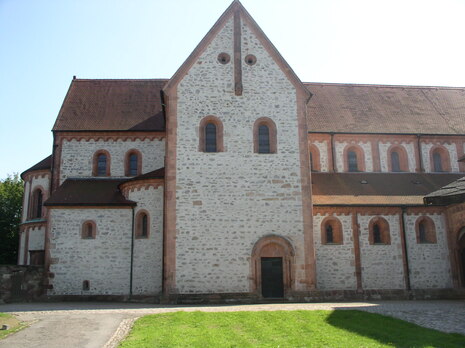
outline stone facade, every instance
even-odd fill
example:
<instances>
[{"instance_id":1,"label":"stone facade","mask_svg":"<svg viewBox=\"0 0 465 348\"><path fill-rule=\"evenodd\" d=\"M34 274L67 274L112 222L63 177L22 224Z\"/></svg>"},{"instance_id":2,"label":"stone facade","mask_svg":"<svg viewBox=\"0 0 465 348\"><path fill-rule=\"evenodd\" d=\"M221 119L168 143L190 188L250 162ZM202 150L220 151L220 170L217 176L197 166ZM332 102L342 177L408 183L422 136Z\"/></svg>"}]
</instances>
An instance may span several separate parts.
<instances>
[{"instance_id":1,"label":"stone facade","mask_svg":"<svg viewBox=\"0 0 465 348\"><path fill-rule=\"evenodd\" d=\"M247 25L242 23L242 56L255 55L258 61L252 67L243 63L243 95L239 98L234 96L233 64L221 65L216 58L222 51L233 56L233 20L230 19L183 78L178 87L177 116L178 120L176 176L177 180L176 223L177 232L176 247L176 288L179 293L202 293L249 292L250 258L254 244L262 237L271 234L281 235L291 240L296 249L297 272L301 272L300 265L304 265L301 172L298 138L296 92L294 87ZM211 114L221 119L224 129L224 152L206 153L199 151L199 127L201 120ZM258 154L253 152L253 132L254 122L261 117L267 117L275 122L277 131L277 154ZM296 288L300 290L304 284L297 283Z\"/></svg>"},{"instance_id":2,"label":"stone facade","mask_svg":"<svg viewBox=\"0 0 465 348\"><path fill-rule=\"evenodd\" d=\"M50 237L51 241L50 250L50 271L53 275L49 282L54 288L49 291L48 295L125 295L129 293L131 245L132 231L132 209L51 209L50 218ZM96 239L82 239L81 234L82 224L87 220L96 221ZM85 279L89 281L90 286L88 291L83 290L83 283Z\"/></svg>"},{"instance_id":3,"label":"stone facade","mask_svg":"<svg viewBox=\"0 0 465 348\"><path fill-rule=\"evenodd\" d=\"M439 145L450 161L450 172L465 172L465 164L456 163L465 151L465 138L457 135L400 134L324 132L307 129L308 108L312 91L303 85L237 1L207 35L179 71L157 91L149 91L148 101L160 98L159 109L154 111L147 100L146 118L136 124L144 129L113 129L113 112L105 129L55 129L54 153L50 165L38 164L22 174L25 184L18 264L31 265L30 251L44 251L45 282L48 296L134 296L185 301L202 298L263 300L263 258L280 259L285 299L327 299L397 297L407 298L409 294L423 294L463 285L457 266L459 251L455 244L463 219L463 204L448 208L424 208L420 196L381 196L376 192L360 193L380 177L391 171L390 151L394 145L405 151L403 173L391 174L410 178L423 175L430 179L440 174L423 174L432 172L431 151ZM346 200L342 204L326 203L322 193L311 194L311 182L323 174L331 187L343 177L372 176L361 181L356 194L335 192L326 195ZM86 117L92 105L80 93L74 104L84 104L83 118L90 122L104 110L127 98L132 110L144 103L135 80L124 83L129 92L116 83L113 87L120 88L116 100L95 100L103 105L94 116ZM426 215L434 222L435 242L419 243L417 220ZM329 242L321 230L326 218L340 221L341 240ZM373 242L372 220L381 218L387 222L389 239L386 243ZM348 171L348 151L352 146L363 159L357 169L371 174L340 174ZM269 153L258 153L259 126L263 120L269 127ZM43 207L41 216L31 216L33 191L38 188L43 191L43 201L52 200ZM215 121L216 152L207 152L205 122ZM127 154L136 149L142 162L136 176L129 176ZM106 175L97 175L95 154L102 150L108 152ZM310 174L310 149L318 153L318 174ZM141 213L147 216L146 235L139 235ZM83 189L82 182L99 182L90 193ZM74 182L74 190L65 191Z\"/></svg>"},{"instance_id":4,"label":"stone facade","mask_svg":"<svg viewBox=\"0 0 465 348\"><path fill-rule=\"evenodd\" d=\"M423 215L412 214L405 217L408 256L410 273L410 280L412 289L443 288L448 288L452 287L450 268L450 262L445 231L445 220L443 214L427 214L434 221L437 243L418 243L415 225L417 219Z\"/></svg>"},{"instance_id":5,"label":"stone facade","mask_svg":"<svg viewBox=\"0 0 465 348\"><path fill-rule=\"evenodd\" d=\"M381 216L389 223L390 244L373 244L369 242L369 224L371 220L380 216L366 215L362 215L358 214L358 221L360 228L360 245L362 280L362 285L363 289L405 289L402 255L402 249L400 231L400 223L398 215L387 215Z\"/></svg>"},{"instance_id":6,"label":"stone facade","mask_svg":"<svg viewBox=\"0 0 465 348\"><path fill-rule=\"evenodd\" d=\"M342 244L331 244L323 245L321 239L321 226L322 222L327 215L323 215L317 214L313 220L313 227L315 240L317 275L317 288L323 290L356 290L355 263L352 225L352 219L351 215L334 215L341 222L343 231L343 240Z\"/></svg>"},{"instance_id":7,"label":"stone facade","mask_svg":"<svg viewBox=\"0 0 465 348\"><path fill-rule=\"evenodd\" d=\"M164 140L136 140L132 141L128 140L111 140L107 141L91 139L83 140L72 139L63 141L61 149L60 184L67 178L86 177L92 177L94 154L100 150L106 150L110 155L110 172L112 177L125 177L124 163L126 154L131 150L136 149L142 154L142 172L146 173L157 169L163 167L164 163Z\"/></svg>"}]
</instances>

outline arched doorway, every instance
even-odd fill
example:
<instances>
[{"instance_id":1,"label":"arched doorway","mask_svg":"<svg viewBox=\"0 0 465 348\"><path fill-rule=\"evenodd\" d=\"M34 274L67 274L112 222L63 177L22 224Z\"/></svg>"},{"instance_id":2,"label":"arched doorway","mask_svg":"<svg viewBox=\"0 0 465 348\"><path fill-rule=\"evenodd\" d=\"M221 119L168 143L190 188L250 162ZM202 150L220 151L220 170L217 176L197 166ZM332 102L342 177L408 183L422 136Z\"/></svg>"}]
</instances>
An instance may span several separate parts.
<instances>
[{"instance_id":1,"label":"arched doorway","mask_svg":"<svg viewBox=\"0 0 465 348\"><path fill-rule=\"evenodd\" d=\"M293 289L294 275L294 249L290 241L281 236L273 235L269 235L263 237L256 242L252 251L251 264L251 292L255 292L260 296L266 298L283 298Z\"/></svg>"},{"instance_id":2,"label":"arched doorway","mask_svg":"<svg viewBox=\"0 0 465 348\"><path fill-rule=\"evenodd\" d=\"M462 287L465 287L465 226L459 230L458 235L458 241L457 239L458 245L458 257L460 274Z\"/></svg>"}]
</instances>

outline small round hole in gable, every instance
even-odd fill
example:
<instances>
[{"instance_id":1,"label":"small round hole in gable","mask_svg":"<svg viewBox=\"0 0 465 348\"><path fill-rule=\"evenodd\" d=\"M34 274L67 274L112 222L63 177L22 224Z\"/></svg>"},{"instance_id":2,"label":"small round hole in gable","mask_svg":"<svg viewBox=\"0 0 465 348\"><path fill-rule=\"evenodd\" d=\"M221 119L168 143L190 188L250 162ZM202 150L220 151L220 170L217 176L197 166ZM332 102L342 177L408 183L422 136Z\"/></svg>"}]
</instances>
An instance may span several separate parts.
<instances>
[{"instance_id":1,"label":"small round hole in gable","mask_svg":"<svg viewBox=\"0 0 465 348\"><path fill-rule=\"evenodd\" d=\"M257 60L257 58L253 55L247 55L245 58L246 65L247 64L251 66L255 64Z\"/></svg>"},{"instance_id":2,"label":"small round hole in gable","mask_svg":"<svg viewBox=\"0 0 465 348\"><path fill-rule=\"evenodd\" d=\"M230 62L230 58L229 54L223 52L218 55L218 61L222 64L226 64Z\"/></svg>"}]
</instances>

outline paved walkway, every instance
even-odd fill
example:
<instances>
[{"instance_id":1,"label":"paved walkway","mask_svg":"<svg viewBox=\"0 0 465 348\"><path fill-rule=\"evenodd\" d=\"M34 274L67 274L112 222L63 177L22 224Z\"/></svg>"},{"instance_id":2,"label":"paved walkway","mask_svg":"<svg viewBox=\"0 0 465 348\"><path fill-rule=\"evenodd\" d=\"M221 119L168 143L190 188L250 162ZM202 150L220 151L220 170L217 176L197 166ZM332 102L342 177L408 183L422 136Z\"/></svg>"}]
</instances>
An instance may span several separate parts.
<instances>
[{"instance_id":1,"label":"paved walkway","mask_svg":"<svg viewBox=\"0 0 465 348\"><path fill-rule=\"evenodd\" d=\"M380 302L320 303L290 304L227 305L223 306L167 306L143 304L111 303L28 303L0 305L0 312L7 312L15 315L20 320L32 323L29 327L0 341L0 348L33 347L42 348L67 348L80 347L91 348L114 347L120 338L126 333L134 319L147 314L180 311L234 311L307 310L355 309L388 315L402 319L427 327L447 332L457 332L465 335L465 301L386 301Z\"/></svg>"}]
</instances>

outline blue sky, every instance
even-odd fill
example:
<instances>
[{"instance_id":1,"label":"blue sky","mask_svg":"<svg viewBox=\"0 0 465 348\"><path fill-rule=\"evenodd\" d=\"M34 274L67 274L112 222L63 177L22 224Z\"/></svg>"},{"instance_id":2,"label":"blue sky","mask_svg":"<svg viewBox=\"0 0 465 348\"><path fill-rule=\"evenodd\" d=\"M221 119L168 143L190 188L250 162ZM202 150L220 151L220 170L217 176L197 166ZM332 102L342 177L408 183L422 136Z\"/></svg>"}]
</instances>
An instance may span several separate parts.
<instances>
[{"instance_id":1,"label":"blue sky","mask_svg":"<svg viewBox=\"0 0 465 348\"><path fill-rule=\"evenodd\" d=\"M73 76L80 78L170 78L231 2L230 0L110 0L0 0L0 149L3 159L0 166L0 180L10 173L23 171L51 153L52 147L51 129ZM422 1L412 0L347 0L343 1L331 0L242 0L244 5L301 79L305 82L325 82L456 86L465 86L465 53L464 36L465 0Z\"/></svg>"}]
</instances>

